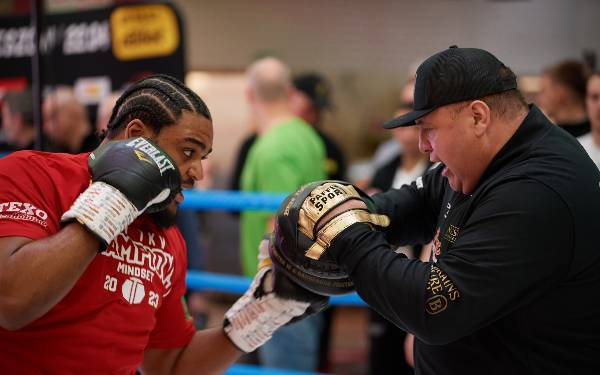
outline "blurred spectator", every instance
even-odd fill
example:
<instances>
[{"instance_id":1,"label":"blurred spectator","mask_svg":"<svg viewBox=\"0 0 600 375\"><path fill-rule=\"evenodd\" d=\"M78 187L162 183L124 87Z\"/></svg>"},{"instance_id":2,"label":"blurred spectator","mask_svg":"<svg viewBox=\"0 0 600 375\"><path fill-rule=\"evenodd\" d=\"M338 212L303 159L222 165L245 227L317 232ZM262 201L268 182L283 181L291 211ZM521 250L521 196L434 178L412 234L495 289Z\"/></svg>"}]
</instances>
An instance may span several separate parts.
<instances>
[{"instance_id":1,"label":"blurred spectator","mask_svg":"<svg viewBox=\"0 0 600 375\"><path fill-rule=\"evenodd\" d=\"M90 123L86 109L75 96L73 90L66 86L59 86L44 98L42 109L43 117L43 131L49 143L47 151L74 153L79 153L93 150L99 143L99 139L95 136Z\"/></svg>"},{"instance_id":2,"label":"blurred spectator","mask_svg":"<svg viewBox=\"0 0 600 375\"><path fill-rule=\"evenodd\" d=\"M389 140L379 145L375 151L371 160L371 167L373 171L379 169L385 164L398 157L402 150L401 144L392 137ZM410 111L412 109L415 80L414 76L417 72L411 70L412 74L400 90L400 103L399 108L406 108Z\"/></svg>"},{"instance_id":3,"label":"blurred spectator","mask_svg":"<svg viewBox=\"0 0 600 375\"><path fill-rule=\"evenodd\" d=\"M321 129L322 119L325 111L330 110L332 106L331 97L331 92L329 84L322 76L316 73L306 73L296 76L293 80L294 88L291 100L291 109L294 114L313 126L321 138L325 146L326 156L326 173L328 179L341 180L345 180L346 168L346 159L339 145Z\"/></svg>"},{"instance_id":4,"label":"blurred spectator","mask_svg":"<svg viewBox=\"0 0 600 375\"><path fill-rule=\"evenodd\" d=\"M399 127L392 130L393 140L399 144L401 151L400 153L376 170L371 183L371 188L373 193L387 190L391 188L398 188L403 185L411 182L418 177L422 175L427 168L429 164L427 156L419 151L419 141L418 128L414 127ZM407 106L401 106L395 113L394 117L398 117L409 112L413 109Z\"/></svg>"},{"instance_id":5,"label":"blurred spectator","mask_svg":"<svg viewBox=\"0 0 600 375\"><path fill-rule=\"evenodd\" d=\"M293 192L303 184L325 178L325 151L323 143L313 127L292 113L290 107L290 96L292 92L292 82L289 68L278 59L269 57L258 60L250 66L247 73L248 81L247 97L251 111L258 125L259 135L250 148L243 169L241 180L241 187L243 191L264 192ZM258 353L261 364L270 367L286 368L305 371L316 371L319 358L319 342L323 319L320 313L306 319L282 328L275 333L270 341L260 348ZM243 211L241 215L241 255L243 272L247 276L253 276L256 271L258 246L265 233L273 231L273 212L259 211Z\"/></svg>"},{"instance_id":6,"label":"blurred spectator","mask_svg":"<svg viewBox=\"0 0 600 375\"><path fill-rule=\"evenodd\" d=\"M332 107L330 88L328 82L322 77L315 73L305 73L297 76L292 80L295 88L292 92L290 99L290 109L292 113L314 127L324 144L326 155L325 167L328 179L345 179L347 165L345 156L337 143L320 129L324 112ZM230 185L230 190L240 190L240 180L243 167L249 151L257 136L256 132L254 131L244 139L239 147L233 173L231 178Z\"/></svg>"},{"instance_id":7,"label":"blurred spectator","mask_svg":"<svg viewBox=\"0 0 600 375\"><path fill-rule=\"evenodd\" d=\"M579 138L579 140L591 158L600 170L600 72L596 72L590 76L587 85L587 90L586 101L587 113L591 126L591 132Z\"/></svg>"},{"instance_id":8,"label":"blurred spectator","mask_svg":"<svg viewBox=\"0 0 600 375\"><path fill-rule=\"evenodd\" d=\"M106 129L114 107L118 99L122 93L120 92L113 92L103 98L99 104L97 109L95 129L97 134L102 134Z\"/></svg>"},{"instance_id":9,"label":"blurred spectator","mask_svg":"<svg viewBox=\"0 0 600 375\"><path fill-rule=\"evenodd\" d=\"M567 60L551 66L544 70L540 83L540 90L537 96L537 101L539 105L555 124L562 128L574 136L578 137L589 132L590 128L590 124L586 116L585 104L587 73L587 68L583 63L572 60Z\"/></svg>"},{"instance_id":10,"label":"blurred spectator","mask_svg":"<svg viewBox=\"0 0 600 375\"><path fill-rule=\"evenodd\" d=\"M235 163L232 176L231 175L230 188L232 190L241 190L241 185L240 187L242 173L245 162L248 156L249 151L256 140L258 136L256 132L251 132L242 142L238 149Z\"/></svg>"},{"instance_id":11,"label":"blurred spectator","mask_svg":"<svg viewBox=\"0 0 600 375\"><path fill-rule=\"evenodd\" d=\"M26 149L33 149L34 144L35 130L33 123L33 112L31 92L28 90L18 92L16 91L9 91L4 98L2 109L2 130L4 138L2 143L0 143L0 151L12 151Z\"/></svg>"},{"instance_id":12,"label":"blurred spectator","mask_svg":"<svg viewBox=\"0 0 600 375\"><path fill-rule=\"evenodd\" d=\"M370 318L368 330L370 344L369 349L369 374L412 374L412 337L373 310L370 310ZM417 127L399 127L392 130L394 141L398 143L402 152L376 170L371 183L370 193L374 193L400 187L405 184L409 184L424 173L430 165L427 154L421 153L419 149L419 131ZM402 252L410 258L420 257L423 246L405 247L396 250ZM402 106L394 113L394 118L398 117L413 110L408 106ZM400 353L398 344L406 341L408 346L403 357Z\"/></svg>"}]
</instances>

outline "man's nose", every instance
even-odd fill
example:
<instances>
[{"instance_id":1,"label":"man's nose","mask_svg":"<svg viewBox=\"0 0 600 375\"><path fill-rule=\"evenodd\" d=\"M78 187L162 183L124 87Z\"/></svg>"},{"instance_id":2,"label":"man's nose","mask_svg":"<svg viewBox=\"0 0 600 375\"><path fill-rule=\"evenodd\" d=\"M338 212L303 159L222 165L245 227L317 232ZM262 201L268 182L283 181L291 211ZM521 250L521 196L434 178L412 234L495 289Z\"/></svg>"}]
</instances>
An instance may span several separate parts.
<instances>
[{"instance_id":1,"label":"man's nose","mask_svg":"<svg viewBox=\"0 0 600 375\"><path fill-rule=\"evenodd\" d=\"M429 153L432 151L431 146L425 134L424 133L423 129L419 129L419 148L420 152L425 153Z\"/></svg>"},{"instance_id":2,"label":"man's nose","mask_svg":"<svg viewBox=\"0 0 600 375\"><path fill-rule=\"evenodd\" d=\"M189 176L195 181L198 181L203 179L203 169L202 162L201 160L197 160L192 163L192 164L188 171Z\"/></svg>"}]
</instances>

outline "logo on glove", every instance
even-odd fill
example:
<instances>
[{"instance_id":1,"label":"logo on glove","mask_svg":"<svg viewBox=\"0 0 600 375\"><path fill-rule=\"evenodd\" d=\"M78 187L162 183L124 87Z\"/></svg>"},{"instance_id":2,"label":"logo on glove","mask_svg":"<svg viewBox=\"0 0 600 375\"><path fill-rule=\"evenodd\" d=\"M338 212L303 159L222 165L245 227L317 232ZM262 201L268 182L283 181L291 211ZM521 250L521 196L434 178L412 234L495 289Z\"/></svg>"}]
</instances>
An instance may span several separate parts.
<instances>
[{"instance_id":1,"label":"logo on glove","mask_svg":"<svg viewBox=\"0 0 600 375\"><path fill-rule=\"evenodd\" d=\"M344 199L334 199L337 197L343 196L344 193L342 185L331 183L329 184L325 184L314 190L309 197L308 202L316 208L320 213L324 208L330 209L330 207L338 204L344 201Z\"/></svg>"},{"instance_id":2,"label":"logo on glove","mask_svg":"<svg viewBox=\"0 0 600 375\"><path fill-rule=\"evenodd\" d=\"M145 139L141 137L138 137L127 143L127 146L135 148L137 157L141 160L147 161L147 159L140 157L139 152L140 151L144 152L147 155L155 162L159 169L161 175L168 170L175 170L175 168L168 156L163 153L159 150L153 145Z\"/></svg>"},{"instance_id":3,"label":"logo on glove","mask_svg":"<svg viewBox=\"0 0 600 375\"><path fill-rule=\"evenodd\" d=\"M152 161L151 161L145 157L146 154L139 150L134 150L134 152L140 161L144 161L149 163L152 164Z\"/></svg>"}]
</instances>

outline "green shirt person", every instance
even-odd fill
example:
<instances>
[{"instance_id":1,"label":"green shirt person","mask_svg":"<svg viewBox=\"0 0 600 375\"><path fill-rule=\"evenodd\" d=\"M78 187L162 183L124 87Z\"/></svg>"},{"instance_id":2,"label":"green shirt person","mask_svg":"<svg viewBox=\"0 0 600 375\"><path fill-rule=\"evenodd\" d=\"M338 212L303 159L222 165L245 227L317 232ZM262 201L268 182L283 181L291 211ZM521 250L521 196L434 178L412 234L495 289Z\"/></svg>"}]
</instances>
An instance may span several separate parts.
<instances>
[{"instance_id":1,"label":"green shirt person","mask_svg":"<svg viewBox=\"0 0 600 375\"><path fill-rule=\"evenodd\" d=\"M293 117L273 127L259 137L252 146L242 172L241 187L243 191L285 193L292 192L304 184L326 178L325 167L325 150L321 139L312 127L299 118ZM244 211L241 215L241 260L243 275L253 277L257 270L257 252L258 246L265 233L271 232L270 221L274 213L270 211Z\"/></svg>"}]
</instances>

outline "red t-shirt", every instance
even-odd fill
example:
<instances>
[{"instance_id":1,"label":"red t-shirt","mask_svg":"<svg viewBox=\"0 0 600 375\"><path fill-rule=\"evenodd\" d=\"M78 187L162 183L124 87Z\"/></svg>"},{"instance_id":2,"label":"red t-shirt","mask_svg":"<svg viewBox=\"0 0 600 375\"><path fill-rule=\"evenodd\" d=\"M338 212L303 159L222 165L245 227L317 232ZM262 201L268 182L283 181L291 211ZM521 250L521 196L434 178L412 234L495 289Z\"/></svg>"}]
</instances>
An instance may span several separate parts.
<instances>
[{"instance_id":1,"label":"red t-shirt","mask_svg":"<svg viewBox=\"0 0 600 375\"><path fill-rule=\"evenodd\" d=\"M103 252L97 255L70 292L46 314L23 328L12 332L0 328L0 372L12 374L25 373L132 374L142 361L144 348L173 348L185 346L191 339L195 331L192 321L188 318L183 305L183 295L185 291L186 254L184 239L176 228L163 229L156 226L148 216L141 216ZM0 236L23 236L36 240L53 234L61 229L60 217L68 209L79 194L89 186L90 180L87 165L87 154L75 155L22 151L0 159Z\"/></svg>"}]
</instances>

